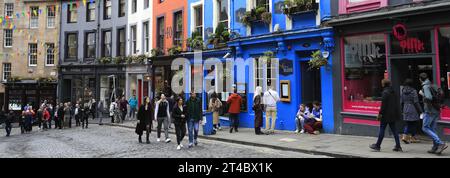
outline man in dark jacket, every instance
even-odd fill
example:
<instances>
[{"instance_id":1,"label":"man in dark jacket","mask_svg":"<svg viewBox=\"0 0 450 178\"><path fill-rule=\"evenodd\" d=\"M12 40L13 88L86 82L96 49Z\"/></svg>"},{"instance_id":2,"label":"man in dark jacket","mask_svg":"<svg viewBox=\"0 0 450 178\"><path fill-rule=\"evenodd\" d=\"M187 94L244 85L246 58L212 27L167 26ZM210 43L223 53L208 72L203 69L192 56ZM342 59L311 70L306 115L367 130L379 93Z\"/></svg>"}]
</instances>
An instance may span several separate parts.
<instances>
[{"instance_id":1,"label":"man in dark jacket","mask_svg":"<svg viewBox=\"0 0 450 178\"><path fill-rule=\"evenodd\" d=\"M391 82L387 79L383 79L381 83L383 88L381 109L377 118L380 122L380 127L378 139L377 143L370 145L370 148L376 151L380 151L382 142L384 137L386 127L389 125L394 137L396 145L393 151L398 152L403 152L400 144L399 135L395 125L396 121L400 120L400 114L399 104L396 99L394 91L391 86Z\"/></svg>"},{"instance_id":2,"label":"man in dark jacket","mask_svg":"<svg viewBox=\"0 0 450 178\"><path fill-rule=\"evenodd\" d=\"M14 122L15 118L15 116L14 111L10 111L9 114L5 115L4 115L3 111L1 115L5 118L5 123L6 137L9 137L12 129L12 123Z\"/></svg>"},{"instance_id":3,"label":"man in dark jacket","mask_svg":"<svg viewBox=\"0 0 450 178\"><path fill-rule=\"evenodd\" d=\"M197 139L200 121L202 120L203 116L202 117L203 112L201 107L202 103L201 100L196 97L196 93L192 92L191 92L189 100L186 102L187 114L188 131L189 139L189 148L190 148L194 145L198 145Z\"/></svg>"},{"instance_id":4,"label":"man in dark jacket","mask_svg":"<svg viewBox=\"0 0 450 178\"><path fill-rule=\"evenodd\" d=\"M62 125L64 122L64 104L62 103L61 102L57 111L57 117L58 115L57 124L55 124L55 129L57 128L62 129Z\"/></svg>"}]
</instances>

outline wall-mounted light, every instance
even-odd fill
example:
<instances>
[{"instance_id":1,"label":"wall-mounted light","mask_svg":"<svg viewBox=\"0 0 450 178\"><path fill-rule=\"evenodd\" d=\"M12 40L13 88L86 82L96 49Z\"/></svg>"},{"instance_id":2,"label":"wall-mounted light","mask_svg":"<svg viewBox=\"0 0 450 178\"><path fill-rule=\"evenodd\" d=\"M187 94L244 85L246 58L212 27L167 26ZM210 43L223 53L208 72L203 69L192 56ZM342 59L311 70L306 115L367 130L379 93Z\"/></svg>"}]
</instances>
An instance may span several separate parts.
<instances>
[{"instance_id":1,"label":"wall-mounted light","mask_svg":"<svg viewBox=\"0 0 450 178\"><path fill-rule=\"evenodd\" d=\"M328 51L322 51L322 57L327 58L330 56L330 52Z\"/></svg>"}]
</instances>

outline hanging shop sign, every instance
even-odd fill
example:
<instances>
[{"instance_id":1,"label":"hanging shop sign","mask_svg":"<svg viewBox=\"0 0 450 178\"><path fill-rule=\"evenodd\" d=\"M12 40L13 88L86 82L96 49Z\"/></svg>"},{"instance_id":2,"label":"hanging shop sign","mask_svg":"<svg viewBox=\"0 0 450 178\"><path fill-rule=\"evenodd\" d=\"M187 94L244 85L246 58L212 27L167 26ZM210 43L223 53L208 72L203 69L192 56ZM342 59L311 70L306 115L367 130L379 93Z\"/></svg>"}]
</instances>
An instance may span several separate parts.
<instances>
[{"instance_id":1,"label":"hanging shop sign","mask_svg":"<svg viewBox=\"0 0 450 178\"><path fill-rule=\"evenodd\" d=\"M430 31L427 30L423 31L419 31L409 32L405 24L399 23L393 27L393 37L391 53L394 54L410 54L427 53L431 53L431 36Z\"/></svg>"},{"instance_id":2,"label":"hanging shop sign","mask_svg":"<svg viewBox=\"0 0 450 178\"><path fill-rule=\"evenodd\" d=\"M280 74L284 76L287 76L293 74L293 64L292 60L286 59L282 59L279 64L280 70Z\"/></svg>"}]
</instances>

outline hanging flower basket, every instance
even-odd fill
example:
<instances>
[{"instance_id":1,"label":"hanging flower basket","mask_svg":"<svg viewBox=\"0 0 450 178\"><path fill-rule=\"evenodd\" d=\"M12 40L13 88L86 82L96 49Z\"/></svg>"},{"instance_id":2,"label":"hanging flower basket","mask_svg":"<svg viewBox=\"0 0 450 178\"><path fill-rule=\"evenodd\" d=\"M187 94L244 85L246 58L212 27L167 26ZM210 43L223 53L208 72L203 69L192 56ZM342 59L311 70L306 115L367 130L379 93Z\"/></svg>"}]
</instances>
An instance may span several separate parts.
<instances>
[{"instance_id":1,"label":"hanging flower basket","mask_svg":"<svg viewBox=\"0 0 450 178\"><path fill-rule=\"evenodd\" d=\"M313 52L313 54L311 56L311 60L307 63L309 64L309 68L310 70L315 69L320 69L322 67L327 65L328 63L328 59L323 57L321 51L320 50Z\"/></svg>"}]
</instances>

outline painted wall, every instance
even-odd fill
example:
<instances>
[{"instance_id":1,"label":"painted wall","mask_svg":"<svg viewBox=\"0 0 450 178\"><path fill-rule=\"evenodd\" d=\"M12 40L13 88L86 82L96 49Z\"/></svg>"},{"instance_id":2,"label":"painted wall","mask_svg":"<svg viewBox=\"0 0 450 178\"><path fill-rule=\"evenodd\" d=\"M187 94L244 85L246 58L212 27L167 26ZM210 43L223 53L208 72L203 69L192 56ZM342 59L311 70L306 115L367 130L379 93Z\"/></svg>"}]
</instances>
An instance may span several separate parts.
<instances>
[{"instance_id":1,"label":"painted wall","mask_svg":"<svg viewBox=\"0 0 450 178\"><path fill-rule=\"evenodd\" d=\"M159 0L153 0L153 30L154 38L152 39L153 43L152 47L156 47L157 39L156 37L157 33L157 21L158 17L164 16L165 17L165 21L166 33L168 28L173 28L174 21L173 17L174 13L179 11L180 10L184 11L183 12L183 34L185 40L186 38L187 38L188 16L188 8L187 4L188 0L166 0L162 3L161 4ZM173 40L172 38L168 38L166 34L164 47L167 53L167 49L173 46ZM184 39L183 43L183 49L187 49L185 47L185 41Z\"/></svg>"},{"instance_id":2,"label":"painted wall","mask_svg":"<svg viewBox=\"0 0 450 178\"><path fill-rule=\"evenodd\" d=\"M153 29L151 24L153 23L153 19L152 18L153 14L152 9L153 11L153 5L151 1L150 0L149 6L148 8L144 8L144 0L138 0L137 3L137 11L134 13L132 13L132 7L131 5L133 0L128 0L128 4L129 4L127 13L128 15L127 36L126 34L128 40L127 47L127 53L128 55L132 54L131 50L131 42L130 44L131 36L131 28L132 26L136 26L137 34L137 44L136 48L138 52L136 53L139 54L145 54L149 55L151 53L149 53L153 46L152 42L152 38L154 37L153 33ZM148 22L149 33L150 41L149 39L149 44L147 44L149 47L149 51L145 53L144 44L144 31L143 26L144 22Z\"/></svg>"}]
</instances>

